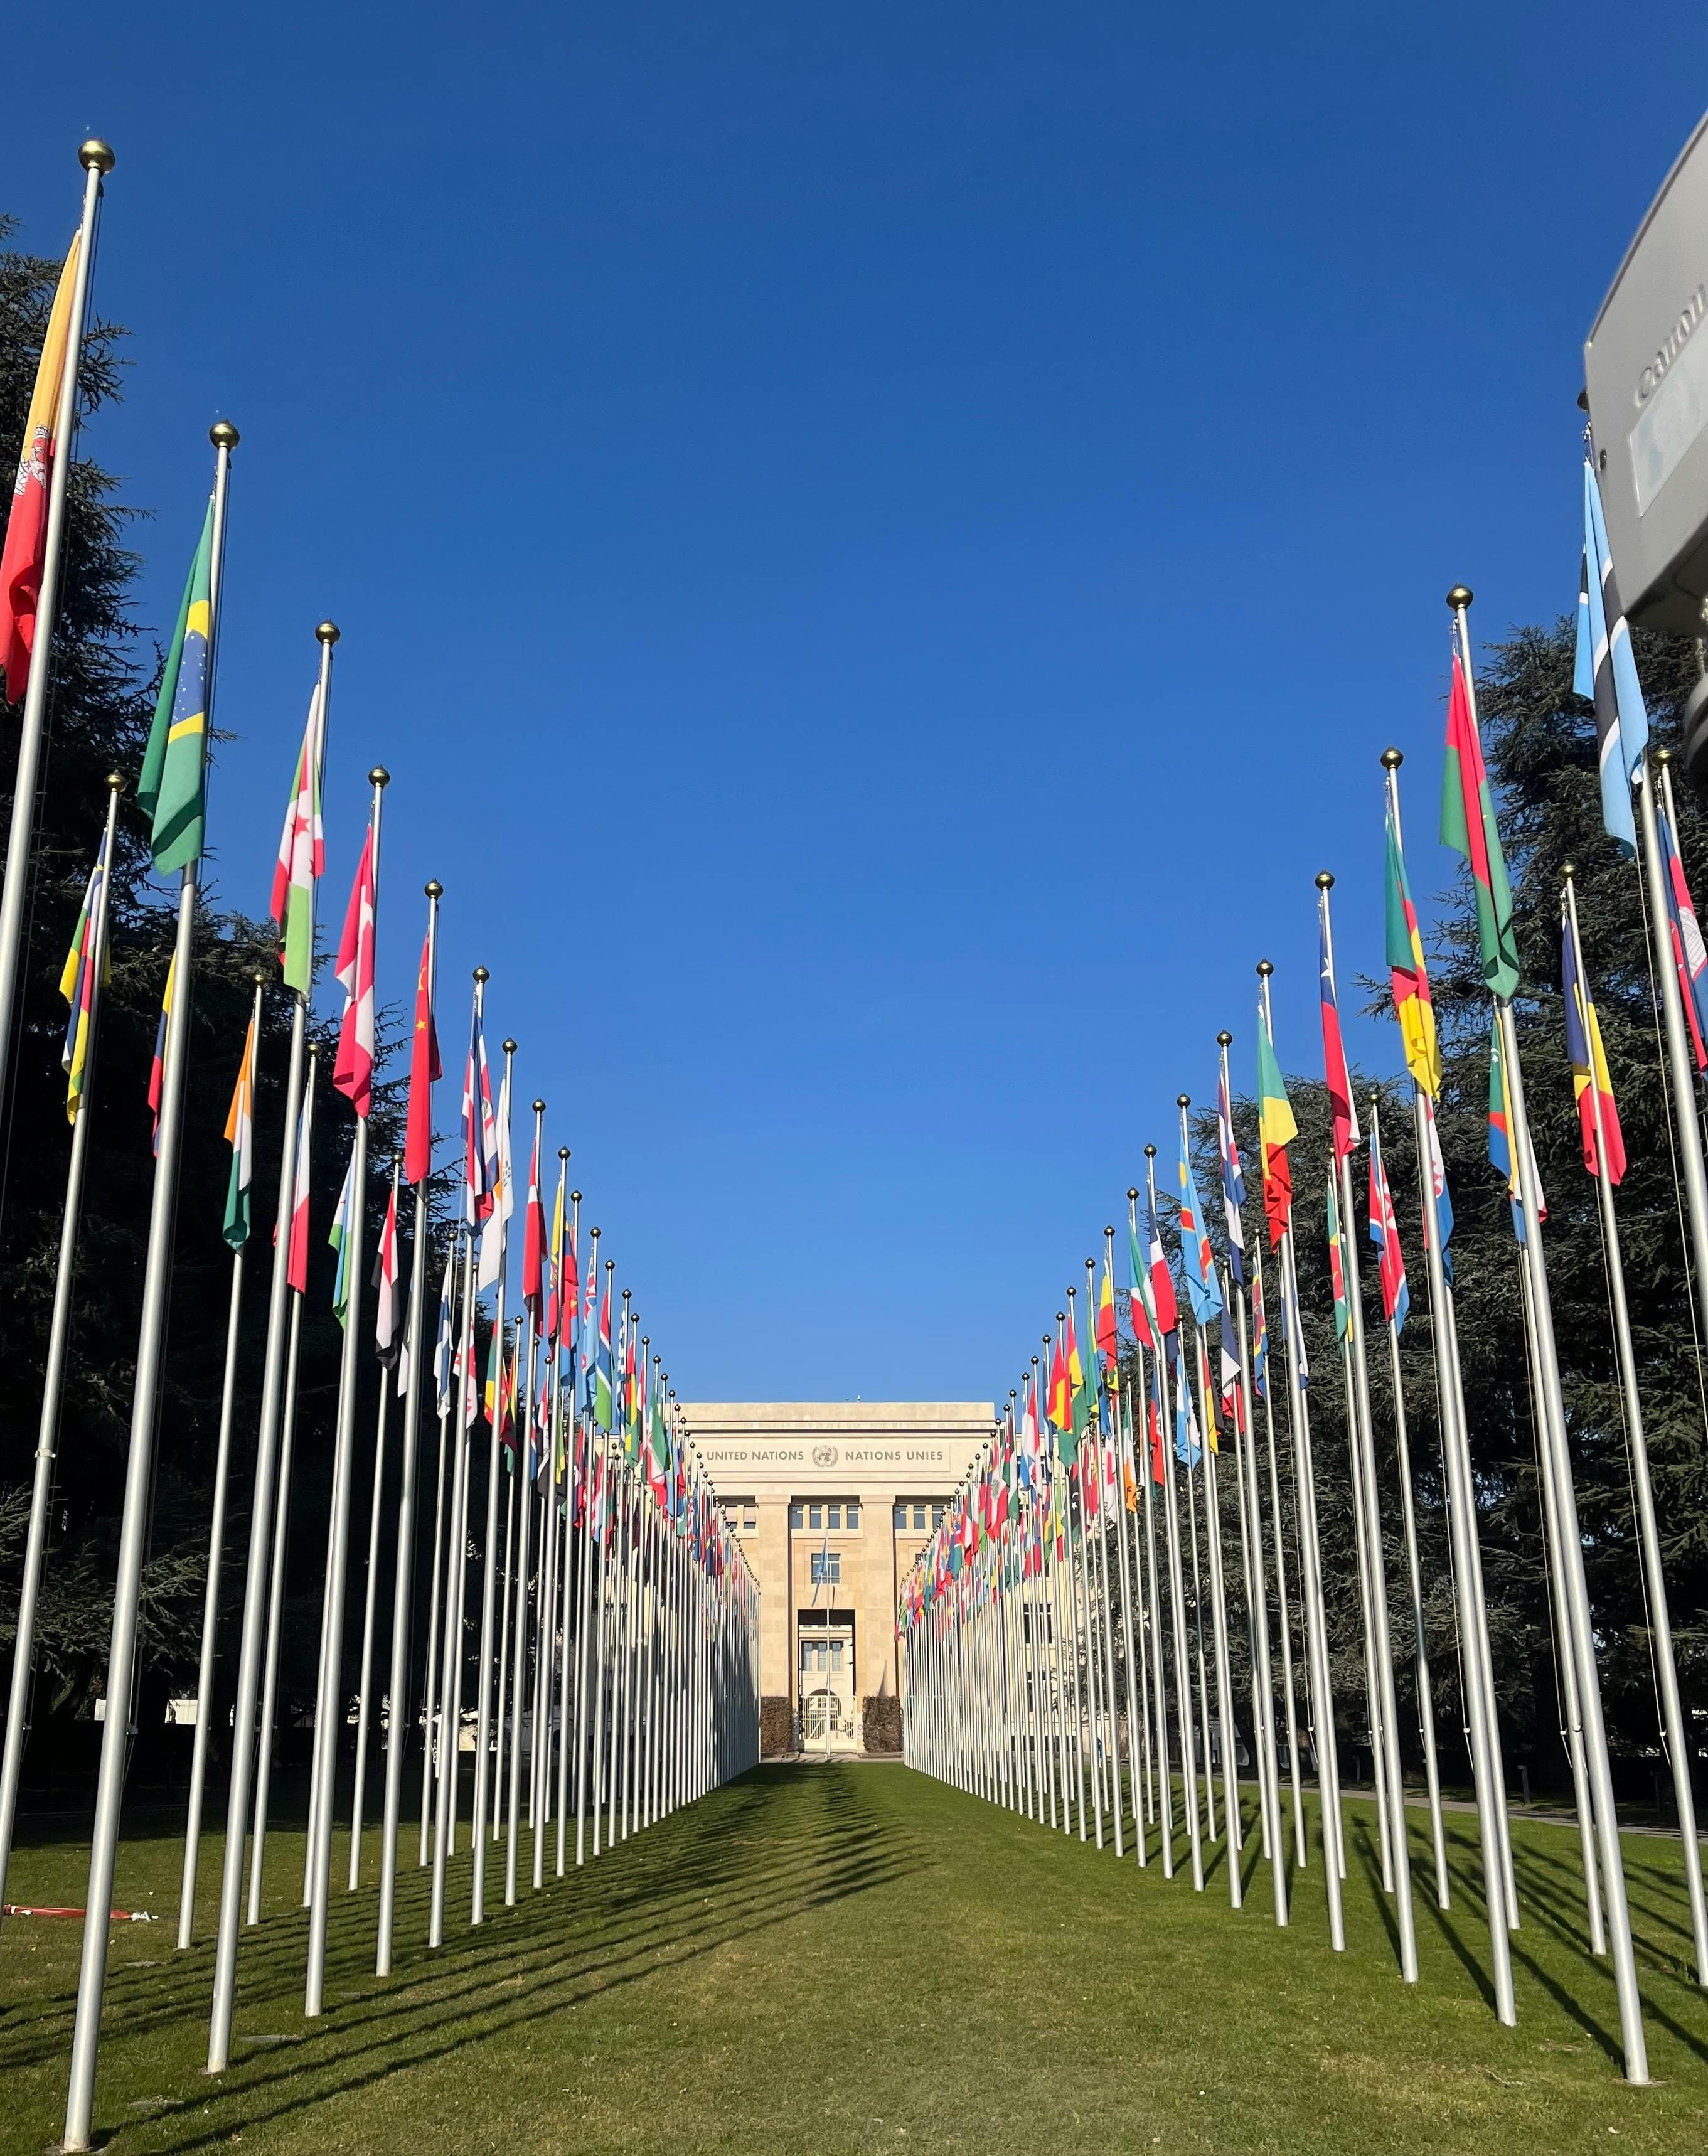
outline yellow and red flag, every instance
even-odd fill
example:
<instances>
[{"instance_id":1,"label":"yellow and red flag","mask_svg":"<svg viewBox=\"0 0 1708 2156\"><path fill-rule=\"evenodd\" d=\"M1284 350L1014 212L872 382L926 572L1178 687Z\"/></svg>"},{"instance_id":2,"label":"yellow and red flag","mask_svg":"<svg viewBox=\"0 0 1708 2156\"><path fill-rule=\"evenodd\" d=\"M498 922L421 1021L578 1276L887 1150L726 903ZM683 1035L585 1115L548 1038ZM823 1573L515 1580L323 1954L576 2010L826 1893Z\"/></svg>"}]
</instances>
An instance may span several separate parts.
<instances>
[{"instance_id":1,"label":"yellow and red flag","mask_svg":"<svg viewBox=\"0 0 1708 2156\"><path fill-rule=\"evenodd\" d=\"M20 702L26 694L36 634L38 603L45 563L49 501L59 445L56 431L70 341L71 318L80 241L74 237L62 270L42 348L21 450L0 565L0 667L4 673L8 700Z\"/></svg>"}]
</instances>

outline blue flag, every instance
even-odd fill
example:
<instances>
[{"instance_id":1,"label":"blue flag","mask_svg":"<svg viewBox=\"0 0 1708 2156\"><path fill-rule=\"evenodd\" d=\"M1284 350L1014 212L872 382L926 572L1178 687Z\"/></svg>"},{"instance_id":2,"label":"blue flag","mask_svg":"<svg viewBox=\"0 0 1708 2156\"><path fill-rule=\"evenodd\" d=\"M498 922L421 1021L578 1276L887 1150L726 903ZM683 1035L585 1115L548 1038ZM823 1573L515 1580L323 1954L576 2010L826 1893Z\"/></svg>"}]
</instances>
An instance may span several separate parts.
<instances>
[{"instance_id":1,"label":"blue flag","mask_svg":"<svg viewBox=\"0 0 1708 2156\"><path fill-rule=\"evenodd\" d=\"M1573 691L1594 705L1604 829L1628 859L1635 854L1635 837L1631 798L1632 780L1649 739L1649 725L1608 546L1598 485L1593 462L1586 456L1583 470L1584 540L1581 568Z\"/></svg>"}]
</instances>

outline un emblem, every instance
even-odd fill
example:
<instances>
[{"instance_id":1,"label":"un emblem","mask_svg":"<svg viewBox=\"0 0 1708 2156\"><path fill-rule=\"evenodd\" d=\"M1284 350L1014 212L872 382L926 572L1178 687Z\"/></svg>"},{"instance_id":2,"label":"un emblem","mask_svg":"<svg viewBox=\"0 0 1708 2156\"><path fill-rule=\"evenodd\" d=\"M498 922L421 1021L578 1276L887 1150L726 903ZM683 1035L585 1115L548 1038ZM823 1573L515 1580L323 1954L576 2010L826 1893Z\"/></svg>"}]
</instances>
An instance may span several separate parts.
<instances>
[{"instance_id":1,"label":"un emblem","mask_svg":"<svg viewBox=\"0 0 1708 2156\"><path fill-rule=\"evenodd\" d=\"M832 1469L837 1465L839 1455L838 1450L834 1445L826 1443L813 1447L812 1456L814 1466L823 1469Z\"/></svg>"}]
</instances>

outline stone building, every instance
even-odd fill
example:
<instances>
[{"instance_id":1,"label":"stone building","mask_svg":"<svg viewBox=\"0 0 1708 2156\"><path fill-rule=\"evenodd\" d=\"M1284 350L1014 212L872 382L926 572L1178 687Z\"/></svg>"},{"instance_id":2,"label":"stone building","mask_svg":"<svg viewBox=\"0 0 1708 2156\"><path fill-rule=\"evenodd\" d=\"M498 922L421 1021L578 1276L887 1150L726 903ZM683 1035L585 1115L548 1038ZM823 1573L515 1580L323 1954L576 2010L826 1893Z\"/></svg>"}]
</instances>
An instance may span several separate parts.
<instances>
[{"instance_id":1,"label":"stone building","mask_svg":"<svg viewBox=\"0 0 1708 2156\"><path fill-rule=\"evenodd\" d=\"M761 1676L767 1750L886 1748L898 1727L895 1616L898 1587L994 1427L994 1407L982 1403L685 1403L682 1409L691 1442L761 1585Z\"/></svg>"}]
</instances>

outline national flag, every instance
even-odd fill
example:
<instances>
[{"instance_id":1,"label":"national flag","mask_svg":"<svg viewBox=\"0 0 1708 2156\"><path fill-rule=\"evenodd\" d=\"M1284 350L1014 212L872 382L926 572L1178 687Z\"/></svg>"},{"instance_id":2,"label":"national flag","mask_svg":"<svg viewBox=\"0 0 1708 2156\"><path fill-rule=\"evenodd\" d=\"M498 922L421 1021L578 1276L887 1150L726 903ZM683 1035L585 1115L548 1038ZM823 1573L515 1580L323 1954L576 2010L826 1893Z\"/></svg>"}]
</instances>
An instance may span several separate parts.
<instances>
[{"instance_id":1,"label":"national flag","mask_svg":"<svg viewBox=\"0 0 1708 2156\"><path fill-rule=\"evenodd\" d=\"M1385 1315L1397 1337L1403 1329L1408 1308L1408 1290L1397 1220L1381 1149L1378 1127L1373 1120L1371 1137L1368 1204L1370 1239L1377 1246L1379 1255L1379 1274Z\"/></svg>"},{"instance_id":2,"label":"national flag","mask_svg":"<svg viewBox=\"0 0 1708 2156\"><path fill-rule=\"evenodd\" d=\"M1622 1131L1595 1009L1570 912L1562 917L1562 983L1567 1053L1572 1066L1586 1170L1593 1176L1599 1173L1597 1129L1598 1096L1608 1180L1617 1187L1627 1166Z\"/></svg>"},{"instance_id":3,"label":"national flag","mask_svg":"<svg viewBox=\"0 0 1708 2156\"><path fill-rule=\"evenodd\" d=\"M448 1251L442 1285L434 1358L434 1375L437 1412L442 1419L449 1415L453 1404L453 1383L455 1358L453 1331L453 1291L456 1259L454 1241Z\"/></svg>"},{"instance_id":4,"label":"national flag","mask_svg":"<svg viewBox=\"0 0 1708 2156\"><path fill-rule=\"evenodd\" d=\"M1582 559L1574 682L1574 692L1593 703L1598 737L1598 756L1604 829L1628 859L1636 851L1631 797L1633 783L1649 738L1649 725L1608 542L1598 481L1593 461L1587 454L1583 468L1584 544Z\"/></svg>"},{"instance_id":5,"label":"national flag","mask_svg":"<svg viewBox=\"0 0 1708 2156\"><path fill-rule=\"evenodd\" d=\"M253 1132L258 1049L256 1021L252 1013L224 1131L225 1140L233 1150L223 1231L223 1239L234 1251L246 1245L250 1230L250 1196L253 1177Z\"/></svg>"},{"instance_id":6,"label":"national flag","mask_svg":"<svg viewBox=\"0 0 1708 2156\"><path fill-rule=\"evenodd\" d=\"M486 1222L493 1210L499 1171L497 1141L485 1040L481 1002L478 991L474 1006L462 1106L465 1164L465 1218L471 1225Z\"/></svg>"},{"instance_id":7,"label":"national flag","mask_svg":"<svg viewBox=\"0 0 1708 2156\"><path fill-rule=\"evenodd\" d=\"M97 998L96 937L102 891L107 873L108 842L104 830L59 982L59 993L69 1009L61 1060L67 1077L66 1110L68 1122L74 1124L81 1104ZM104 988L110 983L110 956L104 944L100 954L99 985Z\"/></svg>"},{"instance_id":8,"label":"national flag","mask_svg":"<svg viewBox=\"0 0 1708 2156\"><path fill-rule=\"evenodd\" d=\"M523 1305L540 1324L545 1306L543 1270L545 1250L545 1220L540 1188L540 1142L537 1126L530 1163L528 1189L525 1213L522 1292Z\"/></svg>"},{"instance_id":9,"label":"national flag","mask_svg":"<svg viewBox=\"0 0 1708 2156\"><path fill-rule=\"evenodd\" d=\"M175 989L176 957L175 949L169 963L155 1042L147 1096L148 1105L152 1113L152 1151L158 1157L165 1070L166 1045Z\"/></svg>"},{"instance_id":10,"label":"national flag","mask_svg":"<svg viewBox=\"0 0 1708 2156\"><path fill-rule=\"evenodd\" d=\"M37 611L45 563L48 514L54 470L61 446L57 430L71 340L71 324L81 232L74 238L62 269L42 344L19 457L0 562L0 671L4 671L6 701L20 704L26 696L37 631Z\"/></svg>"},{"instance_id":11,"label":"national flag","mask_svg":"<svg viewBox=\"0 0 1708 2156\"><path fill-rule=\"evenodd\" d=\"M1090 1419L1086 1374L1079 1353L1073 1312L1070 1306L1066 1322L1064 1350L1066 1360L1066 1373L1069 1390L1069 1422L1059 1427L1059 1449L1066 1458L1070 1447L1064 1440L1070 1435L1075 1445Z\"/></svg>"},{"instance_id":12,"label":"national flag","mask_svg":"<svg viewBox=\"0 0 1708 2156\"><path fill-rule=\"evenodd\" d=\"M433 938L430 928L424 938L418 973L412 1039L403 1175L411 1186L418 1185L432 1173L432 1086L443 1075L433 1006L433 983L432 978Z\"/></svg>"},{"instance_id":13,"label":"national flag","mask_svg":"<svg viewBox=\"0 0 1708 2156\"><path fill-rule=\"evenodd\" d=\"M1326 1224L1330 1270L1336 1340L1345 1340L1350 1324L1350 1310L1343 1260L1335 1175L1331 1170L1326 1186Z\"/></svg>"},{"instance_id":14,"label":"national flag","mask_svg":"<svg viewBox=\"0 0 1708 2156\"><path fill-rule=\"evenodd\" d=\"M1046 1414L1049 1424L1059 1434L1071 1429L1072 1412L1071 1389L1067 1364L1064 1354L1062 1334L1059 1329L1055 1340L1049 1379L1046 1403Z\"/></svg>"},{"instance_id":15,"label":"national flag","mask_svg":"<svg viewBox=\"0 0 1708 2156\"><path fill-rule=\"evenodd\" d=\"M370 1114L376 1045L375 947L377 891L374 832L370 821L352 887L337 954L336 977L346 996L332 1076L333 1087L351 1100L356 1115L365 1119Z\"/></svg>"},{"instance_id":16,"label":"national flag","mask_svg":"<svg viewBox=\"0 0 1708 2156\"><path fill-rule=\"evenodd\" d=\"M1203 1455L1191 1379L1182 1363L1176 1387L1175 1446L1177 1457L1190 1470L1197 1467Z\"/></svg>"},{"instance_id":17,"label":"national flag","mask_svg":"<svg viewBox=\"0 0 1708 2156\"><path fill-rule=\"evenodd\" d=\"M600 1431L608 1435L613 1430L613 1370L610 1289L608 1281L599 1301L598 1330L594 1365L594 1420Z\"/></svg>"},{"instance_id":18,"label":"national flag","mask_svg":"<svg viewBox=\"0 0 1708 2156\"><path fill-rule=\"evenodd\" d=\"M1124 1416L1121 1424L1121 1475L1122 1497L1126 1508L1130 1513L1136 1512L1139 1501L1139 1491L1131 1422Z\"/></svg>"},{"instance_id":19,"label":"national flag","mask_svg":"<svg viewBox=\"0 0 1708 2156\"><path fill-rule=\"evenodd\" d=\"M1411 894L1399 838L1391 808L1386 819L1387 875L1386 944L1394 1006L1408 1068L1415 1084L1433 1098L1439 1096L1442 1081L1441 1052L1417 914Z\"/></svg>"},{"instance_id":20,"label":"national flag","mask_svg":"<svg viewBox=\"0 0 1708 2156\"><path fill-rule=\"evenodd\" d=\"M1108 1253L1105 1250L1096 1322L1096 1343L1108 1368L1114 1369L1117 1363L1117 1331L1113 1275Z\"/></svg>"},{"instance_id":21,"label":"national flag","mask_svg":"<svg viewBox=\"0 0 1708 2156\"><path fill-rule=\"evenodd\" d=\"M394 1162L393 1178L379 1240L375 1268L376 1303L375 1325L377 1357L382 1367L399 1368L400 1377L407 1361L398 1247L398 1202L400 1167Z\"/></svg>"},{"instance_id":22,"label":"national flag","mask_svg":"<svg viewBox=\"0 0 1708 2156\"><path fill-rule=\"evenodd\" d=\"M182 868L198 860L203 849L205 812L205 758L211 616L213 506L211 500L192 561L167 660L137 789L137 805L151 822L151 854L156 873Z\"/></svg>"},{"instance_id":23,"label":"national flag","mask_svg":"<svg viewBox=\"0 0 1708 2156\"><path fill-rule=\"evenodd\" d=\"M564 1270L567 1222L566 1201L567 1162L560 1163L560 1174L551 1227L547 1271L548 1292L546 1325L546 1339L555 1347L562 1340L566 1307L573 1309L575 1290L570 1286L567 1305Z\"/></svg>"},{"instance_id":24,"label":"national flag","mask_svg":"<svg viewBox=\"0 0 1708 2156\"><path fill-rule=\"evenodd\" d=\"M500 1085L497 1117L491 1132L494 1166L491 1186L491 1209L480 1237L476 1272L477 1286L483 1288L495 1286L503 1273L508 1225L514 1209L514 1183L510 1141L512 1070L508 1056Z\"/></svg>"},{"instance_id":25,"label":"national flag","mask_svg":"<svg viewBox=\"0 0 1708 2156\"><path fill-rule=\"evenodd\" d=\"M1494 807L1461 655L1454 644L1439 828L1440 842L1460 854L1471 870L1484 981L1496 998L1509 999L1516 989L1520 977L1511 898Z\"/></svg>"},{"instance_id":26,"label":"national flag","mask_svg":"<svg viewBox=\"0 0 1708 2156\"><path fill-rule=\"evenodd\" d=\"M1181 1114L1179 1162L1180 1198L1177 1220L1181 1248L1181 1260L1193 1317L1199 1327L1209 1323L1221 1306L1222 1300L1213 1250L1205 1227L1190 1156L1184 1110Z\"/></svg>"},{"instance_id":27,"label":"national flag","mask_svg":"<svg viewBox=\"0 0 1708 2156\"><path fill-rule=\"evenodd\" d=\"M349 1304L349 1257L354 1228L356 1152L353 1147L328 1240L336 1255L333 1309L341 1327L346 1326Z\"/></svg>"},{"instance_id":28,"label":"national flag","mask_svg":"<svg viewBox=\"0 0 1708 2156\"><path fill-rule=\"evenodd\" d=\"M1224 1207L1224 1217L1232 1277L1235 1283L1243 1284L1245 1279L1242 1207L1245 1196L1240 1158L1234 1127L1225 1054L1218 1075L1217 1112L1219 1159Z\"/></svg>"},{"instance_id":29,"label":"national flag","mask_svg":"<svg viewBox=\"0 0 1708 2156\"><path fill-rule=\"evenodd\" d=\"M1236 1433L1243 1435L1245 1429L1241 1369L1234 1329L1230 1312L1225 1302L1220 1314L1219 1394L1223 1411Z\"/></svg>"},{"instance_id":30,"label":"national flag","mask_svg":"<svg viewBox=\"0 0 1708 2156\"><path fill-rule=\"evenodd\" d=\"M1657 817L1665 874L1664 879L1673 955L1683 995L1683 1002L1699 1071L1708 1069L1708 952L1683 870L1671 820L1657 802Z\"/></svg>"},{"instance_id":31,"label":"national flag","mask_svg":"<svg viewBox=\"0 0 1708 2156\"><path fill-rule=\"evenodd\" d=\"M1205 1433L1212 1455L1219 1455L1219 1432L1215 1391L1212 1382L1206 1332L1201 1327L1195 1334L1195 1355L1198 1392L1203 1405Z\"/></svg>"},{"instance_id":32,"label":"national flag","mask_svg":"<svg viewBox=\"0 0 1708 2156\"><path fill-rule=\"evenodd\" d=\"M1291 1363L1291 1380L1301 1392L1310 1388L1310 1379L1307 1351L1300 1320L1296 1298L1296 1278L1291 1282L1284 1269L1280 1284L1283 1345Z\"/></svg>"},{"instance_id":33,"label":"national flag","mask_svg":"<svg viewBox=\"0 0 1708 2156\"><path fill-rule=\"evenodd\" d=\"M1251 1296L1254 1334L1253 1363L1253 1383L1256 1397L1268 1400L1267 1367L1269 1344L1262 1277L1260 1272L1253 1278Z\"/></svg>"},{"instance_id":34,"label":"national flag","mask_svg":"<svg viewBox=\"0 0 1708 2156\"><path fill-rule=\"evenodd\" d=\"M1271 1248L1279 1244L1290 1225L1291 1196L1290 1169L1286 1148L1296 1136L1298 1129L1274 1051L1266 1014L1260 1002L1258 1016L1258 1076L1259 1139L1264 1206Z\"/></svg>"},{"instance_id":35,"label":"national flag","mask_svg":"<svg viewBox=\"0 0 1708 2156\"><path fill-rule=\"evenodd\" d=\"M1452 1280L1452 1263L1448 1247L1454 1229L1454 1216L1433 1100L1425 1095L1423 1101L1429 1160L1429 1189L1434 1203L1439 1244L1448 1281Z\"/></svg>"},{"instance_id":36,"label":"national flag","mask_svg":"<svg viewBox=\"0 0 1708 2156\"><path fill-rule=\"evenodd\" d=\"M311 694L305 726L274 868L269 910L278 929L280 960L285 986L302 994L310 993L314 954L315 882L325 869L321 792L325 739L324 705L318 680Z\"/></svg>"},{"instance_id":37,"label":"national flag","mask_svg":"<svg viewBox=\"0 0 1708 2156\"><path fill-rule=\"evenodd\" d=\"M1336 1167L1361 1142L1361 1134L1338 1017L1330 927L1328 892L1326 889L1319 893L1319 989L1326 1086L1331 1117L1331 1159Z\"/></svg>"},{"instance_id":38,"label":"national flag","mask_svg":"<svg viewBox=\"0 0 1708 2156\"><path fill-rule=\"evenodd\" d=\"M649 1481L655 1500L661 1510L667 1507L670 1445L663 1389L655 1388L652 1401L648 1460Z\"/></svg>"},{"instance_id":39,"label":"national flag","mask_svg":"<svg viewBox=\"0 0 1708 2156\"><path fill-rule=\"evenodd\" d=\"M1511 1203L1515 1234L1521 1245L1526 1240L1520 1184L1511 1139L1512 1118L1510 1088L1506 1075L1498 1011L1494 1016L1491 1031L1489 1106L1489 1150L1491 1163L1503 1176ZM1539 1221L1546 1219L1546 1207L1533 1152L1528 1163Z\"/></svg>"},{"instance_id":40,"label":"national flag","mask_svg":"<svg viewBox=\"0 0 1708 2156\"><path fill-rule=\"evenodd\" d=\"M286 1284L300 1294L306 1294L308 1276L313 1090L312 1067L309 1082L305 1087L297 1130L286 1258Z\"/></svg>"},{"instance_id":41,"label":"national flag","mask_svg":"<svg viewBox=\"0 0 1708 2156\"><path fill-rule=\"evenodd\" d=\"M1162 1487L1166 1482L1167 1472L1160 1400L1161 1363L1153 1363L1146 1403L1146 1424L1150 1457L1150 1471L1153 1486Z\"/></svg>"}]
</instances>

